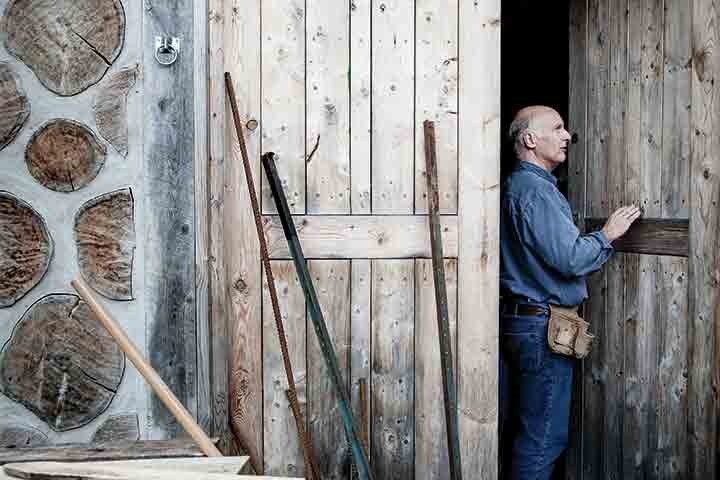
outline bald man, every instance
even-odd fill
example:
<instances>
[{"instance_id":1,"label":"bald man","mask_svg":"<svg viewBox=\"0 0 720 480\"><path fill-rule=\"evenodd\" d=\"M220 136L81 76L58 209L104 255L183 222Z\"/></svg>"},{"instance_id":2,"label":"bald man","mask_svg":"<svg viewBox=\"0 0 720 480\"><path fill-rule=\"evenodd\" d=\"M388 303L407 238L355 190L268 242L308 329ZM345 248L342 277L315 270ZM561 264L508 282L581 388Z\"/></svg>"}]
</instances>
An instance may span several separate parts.
<instances>
[{"instance_id":1,"label":"bald man","mask_svg":"<svg viewBox=\"0 0 720 480\"><path fill-rule=\"evenodd\" d=\"M573 222L570 206L557 187L557 181L551 172L566 160L570 136L560 115L550 107L532 106L519 110L508 131L519 163L503 185L501 221L501 256L500 281L502 296L500 327L501 337L501 417L505 425L503 442L510 451L510 477L515 480L524 479L545 480L550 478L558 458L567 446L572 377L574 357L554 353L548 346L547 334L550 305L574 309L587 298L586 275L600 268L613 253L611 242L623 235L641 214L636 206L623 207L614 212L601 230L584 235L579 232Z\"/></svg>"}]
</instances>

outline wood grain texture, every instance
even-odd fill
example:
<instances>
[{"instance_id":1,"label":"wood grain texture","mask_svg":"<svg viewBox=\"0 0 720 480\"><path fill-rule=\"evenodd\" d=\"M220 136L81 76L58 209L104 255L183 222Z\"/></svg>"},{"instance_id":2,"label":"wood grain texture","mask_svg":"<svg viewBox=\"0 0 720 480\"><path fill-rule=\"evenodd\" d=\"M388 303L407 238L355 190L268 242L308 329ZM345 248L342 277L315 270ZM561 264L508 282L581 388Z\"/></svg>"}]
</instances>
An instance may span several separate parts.
<instances>
[{"instance_id":1,"label":"wood grain texture","mask_svg":"<svg viewBox=\"0 0 720 480\"><path fill-rule=\"evenodd\" d=\"M288 386L269 293L266 276L263 275L263 396L264 411L263 436L265 457L264 468L268 475L282 475L305 476L305 468L301 446L299 441L295 422L286 393ZM307 408L306 327L305 300L292 261L274 261L272 265L284 329L288 340L288 350L298 392L298 401L305 419Z\"/></svg>"},{"instance_id":2,"label":"wood grain texture","mask_svg":"<svg viewBox=\"0 0 720 480\"><path fill-rule=\"evenodd\" d=\"M458 174L457 163L458 57L458 0L439 3L428 0L417 0L416 5L415 76L416 80L415 95L415 144L414 207L416 213L427 213L427 191L422 125L426 119L435 122L438 178L440 199L439 214L457 214Z\"/></svg>"},{"instance_id":3,"label":"wood grain texture","mask_svg":"<svg viewBox=\"0 0 720 480\"><path fill-rule=\"evenodd\" d=\"M131 189L127 188L98 196L83 204L75 215L74 234L78 262L81 274L91 287L106 297L116 300L133 300L132 282L134 253L136 243L134 217L134 201Z\"/></svg>"},{"instance_id":4,"label":"wood grain texture","mask_svg":"<svg viewBox=\"0 0 720 480\"><path fill-rule=\"evenodd\" d=\"M498 450L498 374L499 222L500 200L499 192L500 174L500 96L500 46L501 2L497 0L482 1L461 0L459 4L459 97L458 104L473 106L459 112L459 144L458 177L462 183L459 189L458 233L460 241L458 256L458 399L461 452L463 460L463 477L494 480L498 474L497 462Z\"/></svg>"},{"instance_id":5,"label":"wood grain texture","mask_svg":"<svg viewBox=\"0 0 720 480\"><path fill-rule=\"evenodd\" d=\"M5 395L29 409L55 431L62 432L87 424L105 410L113 399L122 379L125 367L125 358L121 350L95 317L87 305L74 295L66 294L52 294L41 298L28 309L13 330L13 335L3 349L0 361L0 386Z\"/></svg>"},{"instance_id":6,"label":"wood grain texture","mask_svg":"<svg viewBox=\"0 0 720 480\"><path fill-rule=\"evenodd\" d=\"M100 80L118 56L123 46L125 34L125 14L121 0L81 0L60 4L38 0L11 0L7 5L0 26L0 31L3 35L5 48L29 67L45 87L61 96L76 95Z\"/></svg>"},{"instance_id":7,"label":"wood grain texture","mask_svg":"<svg viewBox=\"0 0 720 480\"><path fill-rule=\"evenodd\" d=\"M443 397L441 389L442 377L438 339L438 324L432 266L432 260L415 260L415 305L416 337L415 348L415 463L414 476L415 480L449 478L448 449ZM457 364L457 260L448 258L445 262L445 272L450 330L453 348L453 363Z\"/></svg>"},{"instance_id":8,"label":"wood grain texture","mask_svg":"<svg viewBox=\"0 0 720 480\"><path fill-rule=\"evenodd\" d=\"M627 233L612 244L616 251L620 252L687 257L689 252L689 220L681 218L639 218L630 228ZM588 232L600 230L607 220L606 218L585 218L585 228Z\"/></svg>"},{"instance_id":9,"label":"wood grain texture","mask_svg":"<svg viewBox=\"0 0 720 480\"><path fill-rule=\"evenodd\" d=\"M226 293L226 316L228 320L230 392L229 412L235 437L242 439L242 446L250 457L257 474L261 474L263 465L263 408L262 331L262 287L260 251L240 149L234 128L230 127L233 132L227 135L224 154L225 163L223 227L222 231L226 277L223 287ZM261 110L261 1L254 0L240 3L224 2L223 16L226 20L224 48L225 70L232 75L241 122L248 126L245 132L245 141L255 186L259 190L261 179L259 159L261 146L261 132L266 135L268 122L263 118L260 130L249 127L260 118ZM302 149L304 132L294 132ZM271 95L280 95L279 91L265 92ZM272 32L263 30L263 38ZM304 188L304 177L299 186Z\"/></svg>"},{"instance_id":10,"label":"wood grain texture","mask_svg":"<svg viewBox=\"0 0 720 480\"><path fill-rule=\"evenodd\" d=\"M127 98L130 91L135 85L140 68L136 66L123 69L109 77L107 81L103 83L102 88L97 94L94 100L93 109L98 131L124 158L128 156L128 125Z\"/></svg>"},{"instance_id":11,"label":"wood grain texture","mask_svg":"<svg viewBox=\"0 0 720 480\"><path fill-rule=\"evenodd\" d=\"M362 412L367 413L365 426L359 425L361 431L370 432L371 363L371 294L372 274L371 269L372 261L367 259L352 259L351 264L351 287L350 296L351 300L350 337L350 394L353 416L358 422L362 422ZM366 392L365 404L362 403L360 383L364 381ZM368 446L370 439L366 438Z\"/></svg>"},{"instance_id":12,"label":"wood grain texture","mask_svg":"<svg viewBox=\"0 0 720 480\"><path fill-rule=\"evenodd\" d=\"M720 407L717 390L720 374L717 363L720 350L720 220L717 207L720 202L720 138L717 133L720 126L719 103L720 51L717 47L720 42L718 27L718 5L707 0L692 0L692 23L693 27L692 50L693 65L691 89L692 93L690 183L690 226L691 236L689 264L689 363L688 436L689 442L688 463L688 476L696 478L716 478L718 470L717 457L706 453L717 451L718 412Z\"/></svg>"},{"instance_id":13,"label":"wood grain texture","mask_svg":"<svg viewBox=\"0 0 720 480\"><path fill-rule=\"evenodd\" d=\"M193 440L185 438L168 440L143 440L135 442L122 441L99 444L67 444L60 446L56 446L21 448L0 448L0 465L11 463L47 461L71 462L140 459L146 458L151 459L189 457L202 457L203 455Z\"/></svg>"},{"instance_id":14,"label":"wood grain texture","mask_svg":"<svg viewBox=\"0 0 720 480\"><path fill-rule=\"evenodd\" d=\"M147 45L143 50L143 140L144 168L143 176L144 206L144 272L147 351L150 363L193 417L197 416L197 354L195 276L194 151L194 67L191 53L169 66L162 66L154 58L155 50ZM182 39L182 51L194 52L193 1L146 0L143 9L143 38L151 43L157 36L175 36ZM154 394L150 400L150 421L147 427L150 438L171 436L182 430L174 417Z\"/></svg>"},{"instance_id":15,"label":"wood grain texture","mask_svg":"<svg viewBox=\"0 0 720 480\"><path fill-rule=\"evenodd\" d=\"M53 255L54 243L44 219L28 204L19 198L6 191L0 191L0 243L3 247L0 251L0 307L8 307L13 305L39 283L47 271Z\"/></svg>"},{"instance_id":16,"label":"wood grain texture","mask_svg":"<svg viewBox=\"0 0 720 480\"><path fill-rule=\"evenodd\" d=\"M47 435L38 429L28 425L16 424L11 423L0 427L0 451L3 449L39 447L47 445L49 443Z\"/></svg>"},{"instance_id":17,"label":"wood grain texture","mask_svg":"<svg viewBox=\"0 0 720 480\"><path fill-rule=\"evenodd\" d=\"M221 457L195 457L173 458L161 458L126 460L95 461L87 463L91 466L95 466L103 468L119 468L123 470L128 470L133 469L140 470L144 470L149 468L153 470L160 470L204 473L216 473L241 474L246 473L249 466L249 457L245 456L225 456Z\"/></svg>"},{"instance_id":18,"label":"wood grain texture","mask_svg":"<svg viewBox=\"0 0 720 480\"><path fill-rule=\"evenodd\" d=\"M306 158L309 153L306 149L306 98L305 94L306 74L306 6L304 0L279 0L262 4L262 151L275 153L277 166L291 213L305 213L306 203ZM276 212L269 187L263 176L262 181L262 206L264 214ZM325 140L332 144L332 139L320 139L321 144Z\"/></svg>"},{"instance_id":19,"label":"wood grain texture","mask_svg":"<svg viewBox=\"0 0 720 480\"><path fill-rule=\"evenodd\" d=\"M349 447L345 447L347 441L341 418L337 395L334 390L316 335L311 335L307 342L308 394L308 430L314 450L318 454L321 478L339 480L347 477L351 453ZM350 356L350 289L351 285L350 264L348 260L315 260L307 263L318 295L318 298L343 378L348 379Z\"/></svg>"},{"instance_id":20,"label":"wood grain texture","mask_svg":"<svg viewBox=\"0 0 720 480\"><path fill-rule=\"evenodd\" d=\"M224 0L208 0L208 128L209 134L208 183L208 240L209 244L208 263L209 343L210 377L209 382L210 390L209 433L229 440L228 387L228 354L229 344L228 335L226 281L226 270L224 258L224 216L225 148L232 148L230 142L225 143L230 123L226 124L226 98L224 77L225 67L224 57L225 53L225 23ZM224 453L229 450L227 442L222 442L221 449Z\"/></svg>"},{"instance_id":21,"label":"wood grain texture","mask_svg":"<svg viewBox=\"0 0 720 480\"><path fill-rule=\"evenodd\" d=\"M377 478L392 480L411 479L414 473L414 380L414 260L374 260L372 264L372 410L372 439L371 443L372 471Z\"/></svg>"},{"instance_id":22,"label":"wood grain texture","mask_svg":"<svg viewBox=\"0 0 720 480\"><path fill-rule=\"evenodd\" d=\"M13 141L15 137L26 121L30 113L30 102L23 88L19 78L8 62L0 62L0 150Z\"/></svg>"},{"instance_id":23,"label":"wood grain texture","mask_svg":"<svg viewBox=\"0 0 720 480\"><path fill-rule=\"evenodd\" d=\"M425 216L378 215L368 216L353 215L347 216L294 216L300 242L306 258L400 258L431 257L430 237ZM275 216L266 216L264 220L269 252L272 258L283 259L290 258L287 245L279 218ZM442 216L441 221L444 255L449 258L458 256L458 221L456 216Z\"/></svg>"},{"instance_id":24,"label":"wood grain texture","mask_svg":"<svg viewBox=\"0 0 720 480\"><path fill-rule=\"evenodd\" d=\"M350 5L350 154L351 186L351 209L353 214L371 214L371 152L372 148L371 137L371 32L372 0L351 0Z\"/></svg>"},{"instance_id":25,"label":"wood grain texture","mask_svg":"<svg viewBox=\"0 0 720 480\"><path fill-rule=\"evenodd\" d=\"M372 121L371 125L372 161L372 212L379 214L413 214L414 194L414 115L411 107L414 103L414 38L415 0L399 2L375 2L372 7Z\"/></svg>"},{"instance_id":26,"label":"wood grain texture","mask_svg":"<svg viewBox=\"0 0 720 480\"><path fill-rule=\"evenodd\" d=\"M587 19L587 0L574 0L569 2L569 43L568 111L567 128L573 137L569 146L568 165L568 199L572 209L576 225L580 228L584 227L585 207L585 189L587 132L586 118L587 114L587 88L588 84L587 61L588 28ZM569 440L565 468L566 472L565 479L570 480L582 478L583 397L584 362L578 362L574 370L572 395L574 400L571 404Z\"/></svg>"},{"instance_id":27,"label":"wood grain texture","mask_svg":"<svg viewBox=\"0 0 720 480\"><path fill-rule=\"evenodd\" d=\"M81 123L66 119L54 119L46 123L34 133L27 145L25 152L25 159L29 172L39 183L52 190L62 192L71 192L82 188L93 181L105 164L106 148L89 128Z\"/></svg>"},{"instance_id":28,"label":"wood grain texture","mask_svg":"<svg viewBox=\"0 0 720 480\"><path fill-rule=\"evenodd\" d=\"M129 441L138 441L140 438L139 423L137 413L128 414L110 415L98 428L93 435L91 443L101 443L126 440Z\"/></svg>"},{"instance_id":29,"label":"wood grain texture","mask_svg":"<svg viewBox=\"0 0 720 480\"><path fill-rule=\"evenodd\" d=\"M306 38L306 100L306 171L307 213L335 214L350 213L350 102L349 89L350 47L349 40L350 18L350 3L331 0L320 0L307 3ZM316 143L318 148L312 153Z\"/></svg>"}]
</instances>

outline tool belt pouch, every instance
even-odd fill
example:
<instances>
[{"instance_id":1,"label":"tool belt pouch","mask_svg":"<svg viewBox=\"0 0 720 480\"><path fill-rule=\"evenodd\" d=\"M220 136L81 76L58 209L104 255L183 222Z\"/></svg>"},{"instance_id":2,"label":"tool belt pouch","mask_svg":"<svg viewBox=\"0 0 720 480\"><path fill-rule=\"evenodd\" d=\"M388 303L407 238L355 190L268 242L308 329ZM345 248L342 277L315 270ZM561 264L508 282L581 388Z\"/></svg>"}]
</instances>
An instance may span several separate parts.
<instances>
[{"instance_id":1,"label":"tool belt pouch","mask_svg":"<svg viewBox=\"0 0 720 480\"><path fill-rule=\"evenodd\" d=\"M581 359L587 356L591 348L595 336L588 331L589 324L578 316L576 309L571 309L550 305L550 316L548 326L548 341L551 351L556 353Z\"/></svg>"}]
</instances>

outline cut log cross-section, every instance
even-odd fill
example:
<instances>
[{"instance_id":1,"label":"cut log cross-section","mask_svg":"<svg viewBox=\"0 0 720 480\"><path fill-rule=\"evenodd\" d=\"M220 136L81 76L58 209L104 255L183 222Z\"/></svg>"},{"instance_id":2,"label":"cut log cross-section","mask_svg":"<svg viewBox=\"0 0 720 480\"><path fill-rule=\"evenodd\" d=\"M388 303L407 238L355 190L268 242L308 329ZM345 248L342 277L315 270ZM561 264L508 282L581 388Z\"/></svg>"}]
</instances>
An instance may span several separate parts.
<instances>
[{"instance_id":1,"label":"cut log cross-section","mask_svg":"<svg viewBox=\"0 0 720 480\"><path fill-rule=\"evenodd\" d=\"M123 375L125 366L125 356L86 304L75 295L67 294L51 294L40 299L29 308L20 320L0 356L0 388L5 395L26 407L56 431L65 431L88 424L107 408L114 397Z\"/></svg>"},{"instance_id":2,"label":"cut log cross-section","mask_svg":"<svg viewBox=\"0 0 720 480\"><path fill-rule=\"evenodd\" d=\"M26 120L30 112L30 103L22 88L19 80L7 62L0 62L0 151L13 140Z\"/></svg>"},{"instance_id":3,"label":"cut log cross-section","mask_svg":"<svg viewBox=\"0 0 720 480\"><path fill-rule=\"evenodd\" d=\"M106 154L106 149L97 139L93 132L82 124L66 119L54 119L42 126L31 138L26 148L25 157L29 172L39 183L52 190L62 192L69 192L77 190L89 184L97 175L104 166Z\"/></svg>"},{"instance_id":4,"label":"cut log cross-section","mask_svg":"<svg viewBox=\"0 0 720 480\"><path fill-rule=\"evenodd\" d=\"M14 304L36 285L42 278L48 269L53 253L53 242L43 219L31 206L8 192L0 191L0 307L8 307Z\"/></svg>"},{"instance_id":5,"label":"cut log cross-section","mask_svg":"<svg viewBox=\"0 0 720 480\"><path fill-rule=\"evenodd\" d=\"M131 190L127 188L99 196L85 203L78 212L75 219L75 240L80 271L84 279L97 291L108 298L116 300L132 300L132 272L135 243L135 235L133 209L134 202Z\"/></svg>"},{"instance_id":6,"label":"cut log cross-section","mask_svg":"<svg viewBox=\"0 0 720 480\"><path fill-rule=\"evenodd\" d=\"M128 130L127 107L127 96L131 88L135 85L137 76L137 68L126 68L110 77L96 97L93 108L99 133L124 157L128 156Z\"/></svg>"},{"instance_id":7,"label":"cut log cross-section","mask_svg":"<svg viewBox=\"0 0 720 480\"><path fill-rule=\"evenodd\" d=\"M48 437L41 431L28 425L16 424L10 424L0 427L0 448L22 448L44 446L48 444Z\"/></svg>"},{"instance_id":8,"label":"cut log cross-section","mask_svg":"<svg viewBox=\"0 0 720 480\"><path fill-rule=\"evenodd\" d=\"M99 81L118 56L123 47L125 32L125 13L120 0L79 0L56 2L37 0L11 0L7 6L0 26L6 49L26 64L35 74L43 85L51 91L62 96L76 95Z\"/></svg>"}]
</instances>

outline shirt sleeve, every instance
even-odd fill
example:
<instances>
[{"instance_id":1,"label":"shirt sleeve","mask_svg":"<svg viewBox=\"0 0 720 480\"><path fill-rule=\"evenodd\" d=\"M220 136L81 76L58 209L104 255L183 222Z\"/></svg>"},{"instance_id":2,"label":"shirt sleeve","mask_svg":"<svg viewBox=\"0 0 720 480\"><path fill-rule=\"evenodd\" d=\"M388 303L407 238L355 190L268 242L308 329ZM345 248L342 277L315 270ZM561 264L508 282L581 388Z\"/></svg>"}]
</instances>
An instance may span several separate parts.
<instances>
[{"instance_id":1,"label":"shirt sleeve","mask_svg":"<svg viewBox=\"0 0 720 480\"><path fill-rule=\"evenodd\" d=\"M570 218L563 212L561 204L552 192L540 191L516 218L516 227L519 239L530 249L538 254L546 264L567 278L584 276L598 269L606 262L613 252L613 248L605 235L600 231L582 235Z\"/></svg>"}]
</instances>

